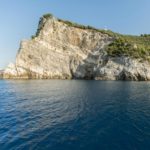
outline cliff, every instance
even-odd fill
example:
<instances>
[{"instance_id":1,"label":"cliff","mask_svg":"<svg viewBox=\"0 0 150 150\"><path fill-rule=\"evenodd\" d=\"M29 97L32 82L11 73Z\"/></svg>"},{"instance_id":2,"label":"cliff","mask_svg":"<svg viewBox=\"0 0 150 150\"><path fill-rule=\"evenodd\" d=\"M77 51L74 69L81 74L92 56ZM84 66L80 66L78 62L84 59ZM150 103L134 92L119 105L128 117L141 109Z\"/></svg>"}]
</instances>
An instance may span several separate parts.
<instances>
[{"instance_id":1,"label":"cliff","mask_svg":"<svg viewBox=\"0 0 150 150\"><path fill-rule=\"evenodd\" d=\"M138 57L131 57L126 48L133 47L124 41L124 47L122 52L118 54L116 51L118 50L114 45L119 45L115 43L121 35L114 34L110 32L94 29L96 28L82 26L58 19L50 15L44 15L40 20L38 28L36 35L29 40L22 41L16 58L15 64L9 64L2 75L6 79L67 79L84 79L107 80L150 80L150 65L149 60ZM136 52L137 46L138 45L134 44L133 48Z\"/></svg>"}]
</instances>

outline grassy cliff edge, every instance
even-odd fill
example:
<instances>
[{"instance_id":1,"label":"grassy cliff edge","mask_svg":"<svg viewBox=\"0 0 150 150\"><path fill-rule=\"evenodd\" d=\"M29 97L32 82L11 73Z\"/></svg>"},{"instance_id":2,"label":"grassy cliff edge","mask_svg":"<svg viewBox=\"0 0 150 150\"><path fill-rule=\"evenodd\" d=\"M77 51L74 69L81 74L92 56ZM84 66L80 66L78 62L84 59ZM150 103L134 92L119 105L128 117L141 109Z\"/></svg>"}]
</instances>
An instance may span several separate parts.
<instances>
[{"instance_id":1,"label":"grassy cliff edge","mask_svg":"<svg viewBox=\"0 0 150 150\"><path fill-rule=\"evenodd\" d=\"M63 20L58 18L58 21L61 22L62 22L69 26L82 29L89 30L93 30L93 32L101 32L102 34L106 34L112 37L114 37L114 42L113 42L109 45L106 48L107 54L112 57L121 56L125 56L134 58L138 58L146 60L150 60L150 35L148 34L143 34L139 36L127 35L125 35L113 32L110 30L106 30L94 28L95 27L82 25L69 21ZM40 21L43 19L49 19L53 17L53 15L51 14L46 14L41 17ZM41 29L39 29L36 34L36 36L32 36L32 38L37 37Z\"/></svg>"}]
</instances>

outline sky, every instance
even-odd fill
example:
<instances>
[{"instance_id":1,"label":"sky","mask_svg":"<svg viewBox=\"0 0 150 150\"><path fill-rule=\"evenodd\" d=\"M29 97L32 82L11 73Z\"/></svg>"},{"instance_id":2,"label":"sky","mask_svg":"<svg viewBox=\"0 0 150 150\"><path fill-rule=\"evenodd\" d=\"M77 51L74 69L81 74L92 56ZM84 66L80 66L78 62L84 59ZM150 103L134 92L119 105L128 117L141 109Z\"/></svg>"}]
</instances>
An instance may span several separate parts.
<instances>
[{"instance_id":1,"label":"sky","mask_svg":"<svg viewBox=\"0 0 150 150\"><path fill-rule=\"evenodd\" d=\"M39 19L43 14L48 13L52 13L53 15L62 19L68 20L82 24L86 25L90 25L102 29L106 28L119 33L128 34L138 35L144 33L150 33L150 0L54 0L10 0L1 0L0 3L0 70L7 66L10 62L14 62L18 49L19 49L20 41L24 39L30 39L31 35L34 35L36 31Z\"/></svg>"}]
</instances>

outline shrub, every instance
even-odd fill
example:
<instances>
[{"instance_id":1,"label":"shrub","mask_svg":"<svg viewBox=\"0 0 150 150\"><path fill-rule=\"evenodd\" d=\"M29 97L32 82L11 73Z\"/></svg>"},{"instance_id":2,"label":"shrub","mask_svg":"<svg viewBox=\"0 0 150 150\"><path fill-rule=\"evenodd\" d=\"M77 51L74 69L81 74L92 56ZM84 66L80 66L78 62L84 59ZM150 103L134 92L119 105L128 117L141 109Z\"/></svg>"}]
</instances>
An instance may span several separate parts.
<instances>
[{"instance_id":1,"label":"shrub","mask_svg":"<svg viewBox=\"0 0 150 150\"><path fill-rule=\"evenodd\" d=\"M115 39L112 43L108 45L106 49L109 56L113 57L120 56L127 56L135 58L140 58L147 59L150 55L150 42L147 38L147 37L142 38L138 36L131 36L121 35L121 36Z\"/></svg>"},{"instance_id":2,"label":"shrub","mask_svg":"<svg viewBox=\"0 0 150 150\"><path fill-rule=\"evenodd\" d=\"M32 34L31 39L35 39L36 37L37 36L33 35Z\"/></svg>"},{"instance_id":3,"label":"shrub","mask_svg":"<svg viewBox=\"0 0 150 150\"><path fill-rule=\"evenodd\" d=\"M45 14L44 13L43 18L48 19L48 18L52 18L54 16L52 14L48 13L49 14Z\"/></svg>"}]
</instances>

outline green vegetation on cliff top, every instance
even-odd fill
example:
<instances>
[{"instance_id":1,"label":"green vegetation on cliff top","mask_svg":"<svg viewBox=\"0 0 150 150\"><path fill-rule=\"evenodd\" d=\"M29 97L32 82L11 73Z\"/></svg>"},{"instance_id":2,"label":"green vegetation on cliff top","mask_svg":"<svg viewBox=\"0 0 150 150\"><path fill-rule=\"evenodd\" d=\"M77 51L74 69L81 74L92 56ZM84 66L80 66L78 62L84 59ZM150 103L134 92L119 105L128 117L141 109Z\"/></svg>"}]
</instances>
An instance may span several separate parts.
<instances>
[{"instance_id":1,"label":"green vegetation on cliff top","mask_svg":"<svg viewBox=\"0 0 150 150\"><path fill-rule=\"evenodd\" d=\"M109 55L113 57L118 56L129 56L135 58L142 58L148 60L150 59L150 35L133 36L129 35L118 35L117 39L116 37L114 41L115 42L113 42L107 47L107 51Z\"/></svg>"},{"instance_id":2,"label":"green vegetation on cliff top","mask_svg":"<svg viewBox=\"0 0 150 150\"><path fill-rule=\"evenodd\" d=\"M149 60L150 58L150 35L148 34L143 34L139 36L125 35L113 32L111 30L107 30L97 29L91 26L86 26L75 23L69 21L61 20L63 19L58 19L58 21L62 22L68 25L69 26L78 28L82 29L91 30L98 32L100 32L104 34L106 34L114 38L114 41L110 44L108 45L106 49L109 56L113 57L120 56L129 56L135 58L140 58ZM53 17L53 15L51 14L44 14L42 18L48 19ZM38 32L39 34L39 31Z\"/></svg>"}]
</instances>

